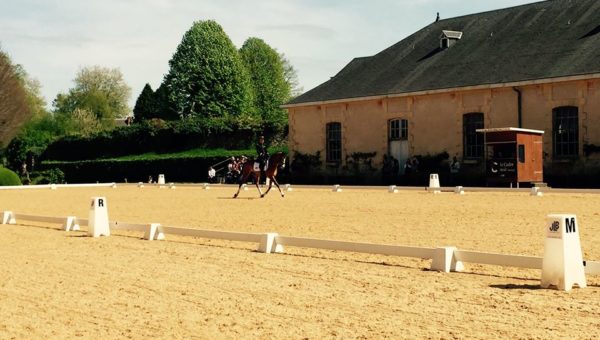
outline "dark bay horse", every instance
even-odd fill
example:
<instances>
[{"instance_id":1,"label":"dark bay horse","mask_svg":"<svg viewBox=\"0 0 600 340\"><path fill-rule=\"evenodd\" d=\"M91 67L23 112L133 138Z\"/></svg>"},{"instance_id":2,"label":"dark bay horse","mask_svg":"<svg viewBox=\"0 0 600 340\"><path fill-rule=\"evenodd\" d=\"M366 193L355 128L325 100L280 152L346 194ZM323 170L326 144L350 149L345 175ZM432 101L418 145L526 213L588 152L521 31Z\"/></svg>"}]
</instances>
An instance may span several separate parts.
<instances>
[{"instance_id":1,"label":"dark bay horse","mask_svg":"<svg viewBox=\"0 0 600 340\"><path fill-rule=\"evenodd\" d=\"M268 187L265 193L263 193L259 185L260 182L261 172L254 169L254 160L249 160L245 162L241 170L241 174L239 182L239 186L237 191L232 198L237 198L243 184L247 182L249 176L252 175L255 180L256 186L262 198L270 191L273 183L277 186L282 197L286 196L285 195L278 183L275 177L279 168L285 168L285 164L286 156L282 152L278 152L269 157L268 166L265 171L265 175L268 183Z\"/></svg>"}]
</instances>

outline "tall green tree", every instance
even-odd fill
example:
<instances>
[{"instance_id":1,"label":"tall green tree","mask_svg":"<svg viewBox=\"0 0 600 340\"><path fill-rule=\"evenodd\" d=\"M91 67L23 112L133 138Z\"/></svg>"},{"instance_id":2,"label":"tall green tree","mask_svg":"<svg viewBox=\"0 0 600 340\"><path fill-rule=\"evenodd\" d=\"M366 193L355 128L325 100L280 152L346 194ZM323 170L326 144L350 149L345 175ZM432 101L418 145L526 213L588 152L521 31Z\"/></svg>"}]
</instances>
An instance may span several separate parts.
<instances>
[{"instance_id":1,"label":"tall green tree","mask_svg":"<svg viewBox=\"0 0 600 340\"><path fill-rule=\"evenodd\" d=\"M154 92L149 84L147 83L140 94L137 99L133 110L134 116L136 121L139 122L153 118L155 118L157 114L157 105Z\"/></svg>"},{"instance_id":2,"label":"tall green tree","mask_svg":"<svg viewBox=\"0 0 600 340\"><path fill-rule=\"evenodd\" d=\"M279 107L283 104L290 98L291 88L285 77L284 63L279 53L261 39L252 37L246 40L240 50L240 54L249 73L253 92L253 102L254 108L260 115L263 125L263 129L272 133L281 133L287 124L287 112Z\"/></svg>"},{"instance_id":3,"label":"tall green tree","mask_svg":"<svg viewBox=\"0 0 600 340\"><path fill-rule=\"evenodd\" d=\"M27 93L21 80L19 79L17 71L7 54L0 50L0 145L5 146L17 133L21 125L25 122L29 120L33 113L28 104L27 99Z\"/></svg>"},{"instance_id":4,"label":"tall green tree","mask_svg":"<svg viewBox=\"0 0 600 340\"><path fill-rule=\"evenodd\" d=\"M131 89L126 83L120 70L113 68L108 68L96 66L82 68L78 73L74 80L75 86L69 90L67 94L58 94L53 103L55 109L55 113L62 115L73 116L77 109L91 112L101 123L102 127L106 129L114 127L115 118L122 118L128 115L130 111L127 103L131 93Z\"/></svg>"},{"instance_id":5,"label":"tall green tree","mask_svg":"<svg viewBox=\"0 0 600 340\"><path fill-rule=\"evenodd\" d=\"M213 20L195 22L185 34L175 53L169 63L170 69L165 78L163 84L166 88L171 108L182 117L203 117L211 119L226 119L244 114L249 108L249 96L248 77L237 50L220 25Z\"/></svg>"}]
</instances>

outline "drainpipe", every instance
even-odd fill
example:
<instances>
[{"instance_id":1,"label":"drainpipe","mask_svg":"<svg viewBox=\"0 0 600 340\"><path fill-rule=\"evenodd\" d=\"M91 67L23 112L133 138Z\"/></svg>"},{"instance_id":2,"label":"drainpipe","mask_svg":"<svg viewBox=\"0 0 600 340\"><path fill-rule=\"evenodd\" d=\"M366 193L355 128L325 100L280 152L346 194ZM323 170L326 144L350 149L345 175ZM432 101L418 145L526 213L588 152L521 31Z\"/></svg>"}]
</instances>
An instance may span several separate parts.
<instances>
[{"instance_id":1,"label":"drainpipe","mask_svg":"<svg viewBox=\"0 0 600 340\"><path fill-rule=\"evenodd\" d=\"M513 89L516 93L517 91L518 111L518 128L522 128L522 94L521 90L516 87L513 87Z\"/></svg>"}]
</instances>

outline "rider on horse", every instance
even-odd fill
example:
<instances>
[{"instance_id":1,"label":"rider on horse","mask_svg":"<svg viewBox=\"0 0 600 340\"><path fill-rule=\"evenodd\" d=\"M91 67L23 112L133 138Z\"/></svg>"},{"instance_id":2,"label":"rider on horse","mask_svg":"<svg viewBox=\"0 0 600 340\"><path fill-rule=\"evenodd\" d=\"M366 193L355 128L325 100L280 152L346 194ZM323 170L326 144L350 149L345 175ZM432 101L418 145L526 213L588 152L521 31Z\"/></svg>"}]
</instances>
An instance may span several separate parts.
<instances>
[{"instance_id":1,"label":"rider on horse","mask_svg":"<svg viewBox=\"0 0 600 340\"><path fill-rule=\"evenodd\" d=\"M265 144L265 139L263 135L261 135L258 140L258 144L256 144L257 158L256 160L259 164L260 169L261 173L261 177L265 178L265 165L269 158L269 156L266 145Z\"/></svg>"}]
</instances>

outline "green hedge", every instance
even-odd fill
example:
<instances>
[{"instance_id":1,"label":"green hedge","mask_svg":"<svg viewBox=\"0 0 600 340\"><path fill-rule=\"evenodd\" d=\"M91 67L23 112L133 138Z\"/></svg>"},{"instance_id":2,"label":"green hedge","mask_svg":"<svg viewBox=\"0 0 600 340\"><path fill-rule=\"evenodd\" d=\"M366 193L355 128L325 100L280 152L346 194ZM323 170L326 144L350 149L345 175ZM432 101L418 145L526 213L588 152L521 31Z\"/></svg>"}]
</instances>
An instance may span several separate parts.
<instances>
[{"instance_id":1,"label":"green hedge","mask_svg":"<svg viewBox=\"0 0 600 340\"><path fill-rule=\"evenodd\" d=\"M120 127L108 132L103 132L90 137L72 136L64 137L50 144L42 155L42 160L58 160L67 161L102 159L127 155L141 154L149 152L166 153L196 148L211 148L220 147L228 149L235 149L246 148L251 145L256 133L249 130L232 130L225 126L207 126L205 122L193 120L172 122L148 122L125 127Z\"/></svg>"},{"instance_id":2,"label":"green hedge","mask_svg":"<svg viewBox=\"0 0 600 340\"><path fill-rule=\"evenodd\" d=\"M18 175L14 172L10 170L3 167L0 167L0 186L9 186L22 185Z\"/></svg>"},{"instance_id":3,"label":"green hedge","mask_svg":"<svg viewBox=\"0 0 600 340\"><path fill-rule=\"evenodd\" d=\"M42 169L60 169L64 174L64 178L67 183L121 182L125 181L132 182L147 182L150 175L155 181L159 174L165 174L166 180L170 182L207 182L207 173L209 167L224 160L228 157L246 155L253 158L255 151L250 150L237 150L233 151L219 150L194 150L180 153L163 155L148 154L111 159L74 161L46 161L42 163ZM287 152L286 148L273 148L268 150L272 153L279 151ZM226 167L227 163L223 163L220 167Z\"/></svg>"}]
</instances>

